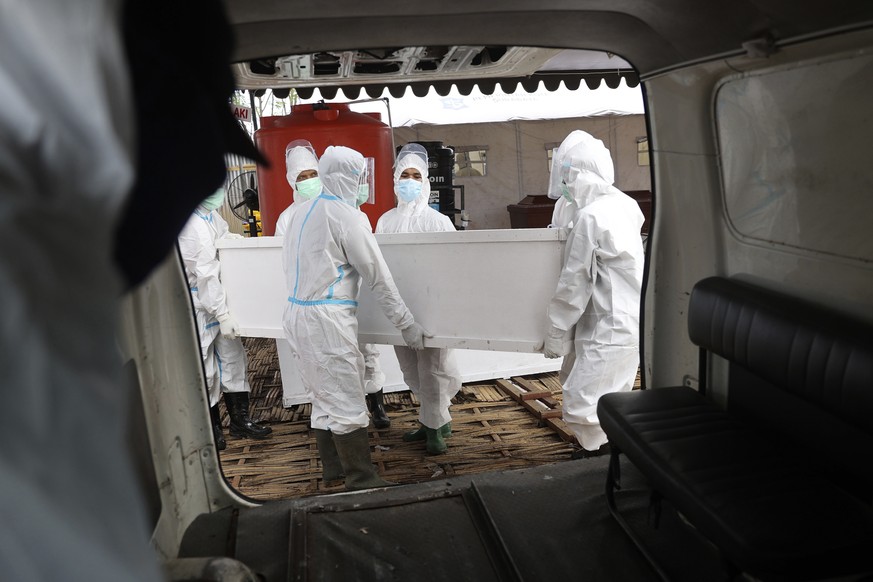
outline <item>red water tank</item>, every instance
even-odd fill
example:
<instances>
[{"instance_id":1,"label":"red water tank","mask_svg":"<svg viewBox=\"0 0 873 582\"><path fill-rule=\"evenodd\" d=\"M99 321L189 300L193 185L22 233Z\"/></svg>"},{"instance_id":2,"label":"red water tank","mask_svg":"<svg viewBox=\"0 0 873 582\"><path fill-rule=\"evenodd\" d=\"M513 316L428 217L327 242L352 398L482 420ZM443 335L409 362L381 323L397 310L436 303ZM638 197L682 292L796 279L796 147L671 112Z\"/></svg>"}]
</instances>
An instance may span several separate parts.
<instances>
[{"instance_id":1,"label":"red water tank","mask_svg":"<svg viewBox=\"0 0 873 582\"><path fill-rule=\"evenodd\" d=\"M332 145L349 147L375 160L375 204L364 204L361 208L367 215L374 229L379 216L395 206L393 190L393 165L392 132L389 126L381 122L381 115L377 113L359 113L351 111L348 104L320 104L293 105L291 115L261 118L261 127L255 133L255 141L259 149L271 164L270 168L257 167L259 201L263 235L270 236L275 233L275 225L279 215L293 201L293 192L286 179L285 158L285 148L292 140L301 139L309 141L320 158L328 146Z\"/></svg>"}]
</instances>

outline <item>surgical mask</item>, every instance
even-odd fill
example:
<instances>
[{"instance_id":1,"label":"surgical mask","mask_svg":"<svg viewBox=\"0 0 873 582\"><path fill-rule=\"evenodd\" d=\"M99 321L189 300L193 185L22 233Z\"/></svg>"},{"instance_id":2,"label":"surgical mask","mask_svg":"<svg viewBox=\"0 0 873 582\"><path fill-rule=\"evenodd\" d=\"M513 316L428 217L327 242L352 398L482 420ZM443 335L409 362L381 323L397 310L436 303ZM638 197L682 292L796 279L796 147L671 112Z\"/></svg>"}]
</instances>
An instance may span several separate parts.
<instances>
[{"instance_id":1,"label":"surgical mask","mask_svg":"<svg viewBox=\"0 0 873 582\"><path fill-rule=\"evenodd\" d=\"M369 197L369 184L360 184L358 190L357 201L357 205L360 206L368 201Z\"/></svg>"},{"instance_id":2,"label":"surgical mask","mask_svg":"<svg viewBox=\"0 0 873 582\"><path fill-rule=\"evenodd\" d=\"M566 183L562 182L561 184L561 188L562 196L569 202L574 202L574 199L571 194L569 188Z\"/></svg>"},{"instance_id":3,"label":"surgical mask","mask_svg":"<svg viewBox=\"0 0 873 582\"><path fill-rule=\"evenodd\" d=\"M399 198L403 201L408 203L413 201L418 198L422 190L422 182L412 179L402 179L397 182L395 190Z\"/></svg>"},{"instance_id":4,"label":"surgical mask","mask_svg":"<svg viewBox=\"0 0 873 582\"><path fill-rule=\"evenodd\" d=\"M223 188L219 188L219 189L209 196L202 202L201 201L200 206L209 211L215 210L220 207L223 203L225 199L225 191Z\"/></svg>"},{"instance_id":5,"label":"surgical mask","mask_svg":"<svg viewBox=\"0 0 873 582\"><path fill-rule=\"evenodd\" d=\"M318 176L300 181L295 184L295 188L302 197L308 200L316 197L322 192L322 184L320 179Z\"/></svg>"}]
</instances>

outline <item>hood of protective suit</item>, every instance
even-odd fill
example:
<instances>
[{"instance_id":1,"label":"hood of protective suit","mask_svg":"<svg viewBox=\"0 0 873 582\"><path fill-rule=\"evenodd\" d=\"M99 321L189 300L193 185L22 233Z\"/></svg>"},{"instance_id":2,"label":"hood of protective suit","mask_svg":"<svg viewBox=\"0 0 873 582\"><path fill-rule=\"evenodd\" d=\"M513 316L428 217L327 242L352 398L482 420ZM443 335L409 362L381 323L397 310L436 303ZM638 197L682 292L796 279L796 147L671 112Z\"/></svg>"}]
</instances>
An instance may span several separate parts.
<instances>
[{"instance_id":1,"label":"hood of protective suit","mask_svg":"<svg viewBox=\"0 0 873 582\"><path fill-rule=\"evenodd\" d=\"M562 181L566 184L570 194L577 205L580 209L588 205L599 196L613 190L614 174L614 167L609 151L600 140L592 138L583 140L567 150L563 158L560 174Z\"/></svg>"},{"instance_id":2,"label":"hood of protective suit","mask_svg":"<svg viewBox=\"0 0 873 582\"><path fill-rule=\"evenodd\" d=\"M364 180L367 164L366 159L358 151L342 146L328 146L318 163L318 171L323 187L324 193L338 198L357 209L358 186Z\"/></svg>"},{"instance_id":3,"label":"hood of protective suit","mask_svg":"<svg viewBox=\"0 0 873 582\"><path fill-rule=\"evenodd\" d=\"M289 184L293 189L297 181L297 178L301 172L309 170L317 170L319 161L313 150L310 147L298 146L290 149L286 152L286 177Z\"/></svg>"},{"instance_id":4,"label":"hood of protective suit","mask_svg":"<svg viewBox=\"0 0 873 582\"><path fill-rule=\"evenodd\" d=\"M549 185L547 195L553 199L558 199L562 198L561 183L561 170L564 159L569 149L585 141L594 140L593 136L581 130L574 130L568 135L553 153L551 164Z\"/></svg>"},{"instance_id":5,"label":"hood of protective suit","mask_svg":"<svg viewBox=\"0 0 873 582\"><path fill-rule=\"evenodd\" d=\"M394 186L398 204L397 209L402 215L414 215L423 212L428 205L431 190L428 171L427 154L423 146L407 149L414 144L408 144L399 154L395 164L394 179ZM421 193L413 200L408 202L401 199L397 191L398 183L401 179L401 174L408 169L416 169L422 174Z\"/></svg>"}]
</instances>

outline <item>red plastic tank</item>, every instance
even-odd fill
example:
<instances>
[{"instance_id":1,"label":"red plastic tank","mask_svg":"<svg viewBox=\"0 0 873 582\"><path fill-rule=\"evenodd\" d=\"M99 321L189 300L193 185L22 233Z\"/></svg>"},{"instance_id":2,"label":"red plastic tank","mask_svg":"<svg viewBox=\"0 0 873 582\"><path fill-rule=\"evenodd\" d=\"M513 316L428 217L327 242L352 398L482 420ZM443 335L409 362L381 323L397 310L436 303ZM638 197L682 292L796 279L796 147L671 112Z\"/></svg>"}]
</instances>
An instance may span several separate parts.
<instances>
[{"instance_id":1,"label":"red plastic tank","mask_svg":"<svg viewBox=\"0 0 873 582\"><path fill-rule=\"evenodd\" d=\"M374 229L380 215L394 207L392 131L389 126L381 122L381 116L377 113L359 113L350 110L348 104L319 104L294 105L291 115L261 118L261 127L255 133L255 141L259 149L271 163L271 168L257 167L259 201L263 236L274 235L276 222L280 213L290 205L293 199L293 192L286 179L285 150L287 144L296 139L309 140L319 158L330 145L342 145L356 150L366 157L374 157L375 204L364 204L361 208L367 215Z\"/></svg>"}]
</instances>

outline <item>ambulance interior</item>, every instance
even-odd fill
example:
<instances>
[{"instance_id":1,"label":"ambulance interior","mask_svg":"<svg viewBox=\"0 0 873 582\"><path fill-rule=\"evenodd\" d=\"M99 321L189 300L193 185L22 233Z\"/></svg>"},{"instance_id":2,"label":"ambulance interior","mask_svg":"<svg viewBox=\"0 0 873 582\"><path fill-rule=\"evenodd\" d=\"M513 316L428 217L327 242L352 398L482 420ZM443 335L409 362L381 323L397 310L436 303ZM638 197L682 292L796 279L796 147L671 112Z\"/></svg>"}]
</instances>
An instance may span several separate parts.
<instances>
[{"instance_id":1,"label":"ambulance interior","mask_svg":"<svg viewBox=\"0 0 873 582\"><path fill-rule=\"evenodd\" d=\"M873 240L870 232L872 176L867 148L873 128L868 96L873 80L873 5L849 0L820 5L762 0L701 5L690 0L651 2L463 2L397 12L395 2L343 3L328 10L312 4L227 0L226 7L236 38L235 71L240 89L294 90L299 94L344 95L354 101L411 87L414 93L458 87L522 91L530 85L640 84L645 111L651 197L641 315L640 378L643 389L705 386L708 400L727 408L733 367L718 355L704 359L688 334L689 301L696 283L713 276L745 282L830 309L863 326L873 323ZM607 507L609 456L510 471L448 477L378 490L266 501L246 497L228 483L213 439L189 291L177 256L172 256L123 302L121 335L129 369L142 394L142 408L133 412L148 439L132 439L154 526L152 541L174 580L173 570L230 557L239 569L220 580L538 580L550 578L609 580L769 580L769 573L744 572L666 500L660 498L637 468L623 460L620 506L637 539L629 537ZM460 230L410 248L402 238L379 241L415 274L415 257L444 253L445 244L461 263L465 240L493 245L486 270L474 261L461 277L438 277L433 286L438 297L463 297L448 316L430 314L436 345L472 351L533 354L543 313L517 305L541 305L557 279L564 236L558 230ZM281 339L281 323L274 318L283 291L276 244L265 236L227 244L226 253L250 337ZM361 333L378 344L398 344L399 334L362 307ZM860 450L873 440L869 426L859 429L850 450ZM810 456L843 445L823 435ZM871 572L846 572L834 565L842 579L859 580ZM249 297L250 277L264 281L256 297ZM865 408L873 402L873 387L859 397ZM836 579L827 569L804 579ZM413 303L410 308L427 313L430 305Z\"/></svg>"}]
</instances>

